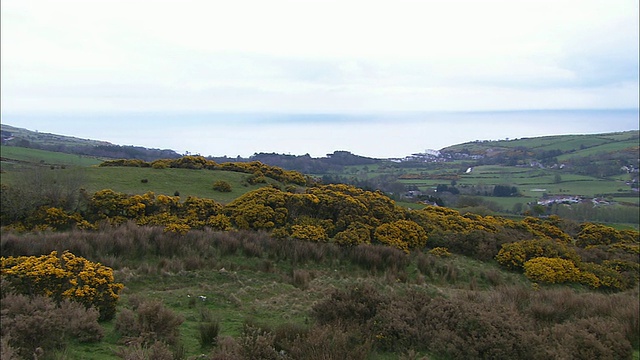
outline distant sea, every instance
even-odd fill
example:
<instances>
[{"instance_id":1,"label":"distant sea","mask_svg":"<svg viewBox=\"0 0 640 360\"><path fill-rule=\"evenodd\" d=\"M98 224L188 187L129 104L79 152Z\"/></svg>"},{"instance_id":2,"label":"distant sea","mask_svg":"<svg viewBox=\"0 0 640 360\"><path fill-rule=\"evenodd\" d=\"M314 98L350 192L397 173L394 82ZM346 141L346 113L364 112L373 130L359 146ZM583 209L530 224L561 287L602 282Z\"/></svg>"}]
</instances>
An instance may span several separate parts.
<instances>
[{"instance_id":1,"label":"distant sea","mask_svg":"<svg viewBox=\"0 0 640 360\"><path fill-rule=\"evenodd\" d=\"M554 135L607 133L639 129L639 109L621 110L552 110L473 112L410 112L358 114L197 113L141 113L2 114L2 123L31 130L105 141L120 145L131 145L174 150L180 153L236 157L245 157L261 152L300 155L308 154L314 157L320 157L337 150L346 150L359 155L380 158L402 157L430 149L440 149L451 145L478 140L495 140Z\"/></svg>"}]
</instances>

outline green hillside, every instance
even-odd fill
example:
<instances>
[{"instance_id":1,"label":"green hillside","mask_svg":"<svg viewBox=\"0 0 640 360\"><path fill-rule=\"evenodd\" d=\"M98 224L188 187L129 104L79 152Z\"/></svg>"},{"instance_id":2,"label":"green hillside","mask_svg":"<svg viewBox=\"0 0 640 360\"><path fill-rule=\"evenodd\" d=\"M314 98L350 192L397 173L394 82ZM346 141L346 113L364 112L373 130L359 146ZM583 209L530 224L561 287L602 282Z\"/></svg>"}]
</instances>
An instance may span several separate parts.
<instances>
[{"instance_id":1,"label":"green hillside","mask_svg":"<svg viewBox=\"0 0 640 360\"><path fill-rule=\"evenodd\" d=\"M562 160L572 157L583 157L602 152L608 152L619 151L630 148L637 148L639 145L639 130L625 132L602 134L578 135L569 135L551 136L495 141L479 141L453 145L442 149L441 152L452 153L466 152L473 154L494 155L503 151L509 151L515 149L524 149L533 153L537 153L553 151L558 151L563 155L557 159Z\"/></svg>"},{"instance_id":2,"label":"green hillside","mask_svg":"<svg viewBox=\"0 0 640 360\"><path fill-rule=\"evenodd\" d=\"M21 167L37 165L52 166L90 166L100 164L104 159L94 157L42 150L13 146L0 146L1 165L3 170L11 169L15 167Z\"/></svg>"},{"instance_id":3,"label":"green hillside","mask_svg":"<svg viewBox=\"0 0 640 360\"><path fill-rule=\"evenodd\" d=\"M360 165L341 165L344 156L340 153L327 158L294 157L289 155L265 154L259 158L266 164L281 164L284 169L295 170L297 165L314 170L313 176L327 183L346 183L369 189L379 189L407 207L414 207L426 199L440 199L445 206L467 211L493 212L505 215L520 215L537 202L554 197L580 196L586 201L593 198L604 198L609 206L605 211L608 215L596 216L599 221L631 223L637 225L636 215L640 199L637 189L638 179L639 131L589 135L568 135L466 143L442 149L440 158L414 161L393 162L388 160L368 159ZM213 199L226 204L241 195L266 184L251 185L247 182L248 174L222 170L210 171L193 171L185 169L158 169L134 167L97 167L105 158L2 145L2 183L9 183L16 178L15 170L33 167L50 168L60 171L71 168L82 169L84 186L90 192L108 188L122 193L141 194L151 191L157 194L191 196ZM504 185L517 187L519 196L503 197L493 195L493 187ZM232 191L225 194L212 189L214 181L225 181L231 185ZM438 186L455 184L456 194L436 191ZM267 184L285 186L273 179L267 178ZM581 215L580 221L587 220L590 215ZM628 211L623 217L617 213ZM324 166L316 166L324 161Z\"/></svg>"},{"instance_id":4,"label":"green hillside","mask_svg":"<svg viewBox=\"0 0 640 360\"><path fill-rule=\"evenodd\" d=\"M105 141L77 138L77 137L33 131L22 128L15 127L4 124L1 124L0 127L3 133L10 133L13 140L11 141L19 142L21 146L31 145L46 146L89 146L114 145Z\"/></svg>"},{"instance_id":5,"label":"green hillside","mask_svg":"<svg viewBox=\"0 0 640 360\"><path fill-rule=\"evenodd\" d=\"M109 189L119 192L130 194L142 194L150 192L172 196L177 193L184 199L189 196L193 196L201 198L209 198L224 204L248 192L270 184L278 186L285 186L274 179L267 178L266 183L256 184L247 183L248 174L230 171L218 170L197 170L169 168L165 169L142 168L136 167L98 167L102 160L94 158L27 148L2 146L2 184L10 184L23 178L24 174L30 174L32 169L36 168L48 175L75 177L82 183L82 187L91 193L104 189ZM213 184L217 181L225 181L231 185L231 192L220 192L213 189Z\"/></svg>"},{"instance_id":6,"label":"green hillside","mask_svg":"<svg viewBox=\"0 0 640 360\"><path fill-rule=\"evenodd\" d=\"M255 190L269 184L281 186L284 185L272 179L267 179L267 184L247 184L247 178L251 175L229 171L207 170L174 169L174 168L161 169L126 167L91 167L86 169L87 191L93 192L103 189L108 189L129 194L143 194L150 191L156 194L174 195L177 191L182 199L190 196L213 199L218 202L225 204L250 191ZM231 192L220 192L213 189L213 184L217 181L227 181L231 186Z\"/></svg>"},{"instance_id":7,"label":"green hillside","mask_svg":"<svg viewBox=\"0 0 640 360\"><path fill-rule=\"evenodd\" d=\"M634 172L603 176L573 172L578 166L562 168L532 164L511 166L460 161L405 164L388 162L337 168L333 174L347 175L351 181L387 179L401 192L415 188L444 199L448 206L426 206L419 197L395 201L380 191L342 184L321 184L298 173L258 162L220 163L198 156L152 161L95 159L38 150L2 146L2 189L2 352L0 358L77 359L389 359L544 359L549 358L630 359L639 357L638 252L638 219L637 195L627 183ZM538 213L535 202L545 195L603 196L613 204L596 206L589 198L575 207L551 206ZM508 216L483 216L494 204L513 210ZM231 192L220 192L212 188L218 180L230 184ZM495 191L518 187L518 193L504 196ZM573 213L590 221L582 223L563 215ZM592 148L614 146L616 142L593 144ZM617 223L618 229L592 221ZM94 196L83 196L80 185ZM466 211L452 210L453 204Z\"/></svg>"}]
</instances>

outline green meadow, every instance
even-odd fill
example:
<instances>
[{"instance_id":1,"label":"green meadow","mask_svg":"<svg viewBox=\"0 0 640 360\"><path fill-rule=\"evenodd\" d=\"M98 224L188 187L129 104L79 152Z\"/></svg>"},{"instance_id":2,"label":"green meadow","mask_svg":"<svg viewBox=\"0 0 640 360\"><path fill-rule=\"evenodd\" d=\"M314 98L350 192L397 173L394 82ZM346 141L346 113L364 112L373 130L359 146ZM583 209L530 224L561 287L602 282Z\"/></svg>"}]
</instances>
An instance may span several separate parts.
<instances>
[{"instance_id":1,"label":"green meadow","mask_svg":"<svg viewBox=\"0 0 640 360\"><path fill-rule=\"evenodd\" d=\"M0 146L0 155L2 159L1 165L3 170L8 169L35 164L54 166L78 166L85 167L99 164L104 160L99 158L70 154L34 149L12 146Z\"/></svg>"},{"instance_id":2,"label":"green meadow","mask_svg":"<svg viewBox=\"0 0 640 360\"><path fill-rule=\"evenodd\" d=\"M147 192L153 192L157 194L173 195L178 194L182 199L190 196L213 199L221 203L225 204L242 195L265 185L261 184L249 185L246 180L250 174L229 171L207 170L197 170L170 168L162 169L127 167L93 167L85 169L87 189L90 193L103 189L109 189L119 192L130 194L143 194ZM231 192L220 192L213 189L213 184L217 181L227 181L231 186ZM282 186L279 182L267 178L267 184Z\"/></svg>"}]
</instances>

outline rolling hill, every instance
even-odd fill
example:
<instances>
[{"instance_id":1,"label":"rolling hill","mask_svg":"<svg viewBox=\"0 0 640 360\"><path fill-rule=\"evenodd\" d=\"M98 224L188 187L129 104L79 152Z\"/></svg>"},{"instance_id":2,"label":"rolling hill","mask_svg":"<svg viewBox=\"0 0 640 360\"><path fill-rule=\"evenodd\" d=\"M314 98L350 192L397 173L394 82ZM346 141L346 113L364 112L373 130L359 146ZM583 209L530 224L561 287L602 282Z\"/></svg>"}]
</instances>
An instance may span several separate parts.
<instances>
[{"instance_id":1,"label":"rolling hill","mask_svg":"<svg viewBox=\"0 0 640 360\"><path fill-rule=\"evenodd\" d=\"M611 209L625 207L638 208L639 131L617 133L586 135L567 135L495 141L471 142L452 146L427 154L414 154L403 159L374 159L360 156L344 151L337 151L322 158L313 158L308 155L256 154L249 158L213 158L217 163L259 161L265 164L310 175L327 183L347 183L366 189L380 189L408 207L424 201L438 201L446 206L480 212L518 213L535 203L552 204L573 201L597 201L598 205L615 205L606 209L610 214L601 220L613 222L622 217ZM139 148L126 149L116 145L77 138L30 132L3 124L2 167L2 183L8 183L14 179L14 170L35 166L56 169L68 167L83 167L87 191L94 191L107 188L126 193L141 194L150 191L160 194L203 197L226 203L258 186L247 184L245 174L221 171L194 172L184 169L158 169L129 167L107 168L94 166L106 160L117 158L138 158L145 161L179 156L174 151ZM228 194L211 190L211 183L219 180L230 182L233 190ZM494 187L506 185L517 188L517 196L495 196ZM436 191L444 186L449 186L449 191ZM28 141L31 148L20 146L25 144L23 140Z\"/></svg>"}]
</instances>

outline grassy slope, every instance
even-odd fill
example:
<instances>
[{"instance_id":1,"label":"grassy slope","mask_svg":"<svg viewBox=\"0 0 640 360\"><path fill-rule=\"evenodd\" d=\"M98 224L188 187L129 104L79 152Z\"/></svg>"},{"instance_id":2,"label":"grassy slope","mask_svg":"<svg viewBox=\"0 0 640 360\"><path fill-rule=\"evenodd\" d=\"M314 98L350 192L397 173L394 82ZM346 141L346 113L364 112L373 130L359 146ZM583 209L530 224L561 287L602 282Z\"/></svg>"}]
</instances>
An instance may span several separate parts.
<instances>
[{"instance_id":1,"label":"grassy slope","mask_svg":"<svg viewBox=\"0 0 640 360\"><path fill-rule=\"evenodd\" d=\"M130 167L92 167L87 170L88 183L90 186L86 189L92 192L103 189L109 188L115 191L131 194L141 194L151 191L157 194L173 195L177 190L183 199L189 196L204 198L210 198L222 203L227 203L247 192L260 188L266 184L248 185L246 181L250 174L228 171L206 170L138 168ZM214 182L219 180L228 182L232 188L231 192L224 193L213 190L212 186ZM268 183L281 186L283 184L268 178ZM143 183L141 179L147 179L148 183Z\"/></svg>"},{"instance_id":2,"label":"grassy slope","mask_svg":"<svg viewBox=\"0 0 640 360\"><path fill-rule=\"evenodd\" d=\"M625 132L605 134L583 135L566 135L516 139L517 140L499 141L474 142L459 144L444 148L442 151L458 152L467 149L472 152L474 151L483 152L490 148L494 149L522 147L538 150L551 150L558 149L564 151L575 151L574 155L579 156L585 156L580 153L588 149L610 143L619 142L623 143L620 148L628 147L631 144L638 145L638 130Z\"/></svg>"},{"instance_id":3,"label":"grassy slope","mask_svg":"<svg viewBox=\"0 0 640 360\"><path fill-rule=\"evenodd\" d=\"M0 152L2 159L2 169L6 166L10 167L18 165L38 164L59 166L63 165L68 166L86 166L97 165L104 160L93 157L83 156L26 148L10 146L0 146Z\"/></svg>"},{"instance_id":4,"label":"grassy slope","mask_svg":"<svg viewBox=\"0 0 640 360\"><path fill-rule=\"evenodd\" d=\"M33 144L48 145L80 146L112 145L109 142L89 139L84 139L71 136L61 135L28 130L23 128L19 128L1 124L0 127L4 130L11 132L15 138L26 140Z\"/></svg>"},{"instance_id":5,"label":"grassy slope","mask_svg":"<svg viewBox=\"0 0 640 360\"><path fill-rule=\"evenodd\" d=\"M101 159L37 150L2 146L2 169L6 171L22 166L26 163L36 164L76 166L87 167L88 190L93 191L108 188L121 192L138 194L150 191L160 194L173 195L177 190L183 199L189 196L212 198L219 202L226 203L247 192L259 187L246 184L244 174L213 171L199 171L176 169L161 170L142 168L103 168L89 167L98 163ZM527 168L499 166L478 166L469 174L463 174L458 182L458 186L506 184L517 186L524 196L519 198L486 198L510 209L516 203L525 203L533 201L541 197L543 193L593 197L599 194L621 194L621 189L627 192L628 188L623 182L629 178L624 176L606 179L564 173L560 173L561 181L556 183L555 176L558 172L549 169ZM554 136L506 141L471 143L457 145L447 149L461 149L465 147L483 151L489 148L511 148L519 146L547 150L556 149L576 151L558 157L565 158L626 149L638 144L638 131L611 134ZM370 178L384 174L399 174L396 169L373 165L366 167L357 167L346 171L353 176ZM421 179L417 180L401 180L402 183L415 185L422 190L427 190L447 181L440 180ZM435 174L457 172L453 163L447 167L437 170L426 170L422 168L402 169L404 173ZM231 183L233 191L229 193L220 193L212 190L211 185L218 180L223 180ZM639 204L638 196L621 198L626 204ZM8 171L3 174L3 181L11 181L12 174ZM148 183L142 183L141 179L149 179Z\"/></svg>"},{"instance_id":6,"label":"grassy slope","mask_svg":"<svg viewBox=\"0 0 640 360\"><path fill-rule=\"evenodd\" d=\"M185 318L179 329L187 358L210 352L197 342L200 312L207 308L221 323L220 335L238 337L246 320L274 328L285 323L307 326L312 321L310 313L313 306L324 299L336 289L346 289L367 284L387 293L399 293L412 289L449 297L466 289L481 293L494 292L500 287L529 289L532 285L521 273L505 271L494 262L483 262L457 255L446 258L433 258L429 274L423 274L417 269L418 253L412 253L408 265L399 269L390 268L378 271L359 266L338 254L324 252L323 260L295 262L290 258L283 258L265 253L252 257L243 255L242 246L237 252L214 255L194 270L185 270L184 265L202 255L164 257L148 254L134 262L106 255L104 263L115 268L116 281L125 283L119 308L125 307L131 298L155 299ZM115 359L114 353L122 344L114 328L115 321L103 323L105 338L98 344L71 344L66 350L67 359ZM395 359L400 354L376 352L369 359ZM132 236L145 238L146 229L131 227ZM292 275L296 271L307 274L306 281L297 283ZM198 296L205 296L207 300L201 301ZM541 286L550 289L558 286Z\"/></svg>"},{"instance_id":7,"label":"grassy slope","mask_svg":"<svg viewBox=\"0 0 640 360\"><path fill-rule=\"evenodd\" d=\"M11 183L16 177L16 171L32 166L36 164L56 167L55 171L71 171L71 169L82 169L86 189L90 192L107 189L130 194L142 194L150 191L158 194L173 195L177 190L183 199L190 196L213 199L221 203L227 203L247 192L260 188L266 184L248 185L246 181L248 174L226 171L197 170L181 169L161 169L126 167L102 167L96 166L103 161L95 158L26 148L2 146L2 183ZM232 186L232 192L224 193L213 190L212 186L214 182L219 180L226 181ZM278 186L284 186L279 182L268 178L266 183ZM147 179L146 184L141 181Z\"/></svg>"},{"instance_id":8,"label":"grassy slope","mask_svg":"<svg viewBox=\"0 0 640 360\"><path fill-rule=\"evenodd\" d=\"M116 271L116 280L125 283L120 303L124 306L132 296L159 300L173 311L182 315L186 321L180 326L181 338L188 356L194 356L210 351L201 347L197 340L201 309L209 309L221 322L220 336L239 336L246 320L273 327L286 323L291 323L306 326L311 321L310 312L312 307L336 289L342 289L369 284L386 291L403 291L415 287L438 294L449 294L462 289L490 290L492 285L488 283L487 274L504 286L530 286L524 275L506 271L491 263L485 263L462 256L455 255L449 258L436 258L434 264L434 274L426 278L417 270L415 257L406 268L406 278L401 281L395 271L371 271L344 260L327 257L324 261L296 264L289 260L274 260L263 257L248 257L237 254L212 259L211 268L192 271L177 271L172 262L179 264L179 259L162 260L149 257L133 265L132 269L126 268ZM74 344L67 351L72 358L93 359L114 359L113 353L120 345L112 321L104 324L105 340L97 344ZM303 286L296 286L292 277L293 270L309 273L309 281ZM398 358L396 353L375 353L371 359ZM199 296L206 296L206 301L200 301ZM199 299L190 304L190 297Z\"/></svg>"},{"instance_id":9,"label":"grassy slope","mask_svg":"<svg viewBox=\"0 0 640 360\"><path fill-rule=\"evenodd\" d=\"M459 256L441 260L436 265L444 268L449 264L459 270L457 279L433 279L427 284L421 283L414 265L409 265L409 276L406 283L389 279L393 274L384 273L372 275L367 271L349 264L334 262L319 264L294 265L290 262L277 262L271 271L261 271L269 259L238 256L218 260L209 270L192 271L185 273L160 270L157 259L146 259L149 269L147 273L141 270L128 272L124 269L117 272L118 280L126 283L127 287L123 294L123 303L133 295L160 299L173 310L184 315L186 320L181 327L183 340L191 356L207 350L200 349L196 339L199 308L207 308L222 318L222 335L237 335L245 319L250 317L267 324L277 324L284 320L304 324L311 306L333 289L364 282L370 282L382 287L426 286L438 292L447 292L471 286L471 279L482 287L486 285L478 275L485 271L499 271L503 284L521 284L527 281L519 275L505 272L489 263L483 263ZM224 203L258 186L244 186L247 174L219 171L175 169L125 168L94 167L101 160L30 149L2 147L2 157L33 163L72 165L87 167L88 190L93 191L106 188L129 193L153 192L172 195L177 189L183 199L190 195L211 198ZM562 183L553 184L553 172L546 170L486 166L476 168L473 173L463 176L459 184L513 183L526 189L549 185L549 192L558 187L564 190L600 193L616 187L587 177L562 174ZM114 359L113 352L118 346L111 322L104 326L107 337L99 346L89 345L72 346L67 353L70 358L97 359ZM305 290L292 285L291 274L294 268L310 271L312 279ZM230 193L221 193L211 190L211 184L218 179L228 181L234 190ZM193 307L188 305L187 294L194 296L205 295L208 300ZM11 177L9 173L3 173L2 182ZM228 269L228 273L218 272L221 267ZM149 179L143 184L140 179ZM7 165L3 159L3 169Z\"/></svg>"}]
</instances>

